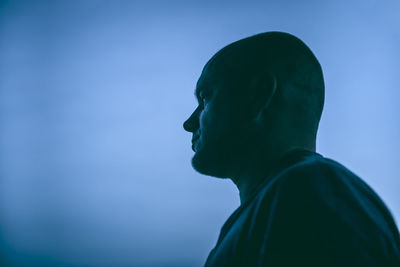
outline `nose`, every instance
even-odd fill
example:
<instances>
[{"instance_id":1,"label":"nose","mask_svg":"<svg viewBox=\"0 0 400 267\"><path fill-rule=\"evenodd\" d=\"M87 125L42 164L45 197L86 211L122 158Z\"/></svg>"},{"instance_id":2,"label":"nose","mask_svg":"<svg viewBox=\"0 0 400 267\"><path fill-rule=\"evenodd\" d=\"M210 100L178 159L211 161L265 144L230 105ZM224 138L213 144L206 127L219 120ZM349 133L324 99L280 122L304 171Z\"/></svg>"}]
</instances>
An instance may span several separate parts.
<instances>
[{"instance_id":1,"label":"nose","mask_svg":"<svg viewBox=\"0 0 400 267\"><path fill-rule=\"evenodd\" d=\"M191 115L183 124L183 127L186 131L194 133L199 127L198 114L198 109L200 108L197 108Z\"/></svg>"}]
</instances>

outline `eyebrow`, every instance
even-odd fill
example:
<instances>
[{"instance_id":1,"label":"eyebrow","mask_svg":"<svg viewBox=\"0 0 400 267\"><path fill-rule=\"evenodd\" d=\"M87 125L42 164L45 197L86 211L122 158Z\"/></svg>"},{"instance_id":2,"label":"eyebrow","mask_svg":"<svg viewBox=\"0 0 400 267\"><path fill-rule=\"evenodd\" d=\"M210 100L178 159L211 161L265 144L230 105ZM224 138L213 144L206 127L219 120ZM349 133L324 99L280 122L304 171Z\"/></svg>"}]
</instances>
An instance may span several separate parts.
<instances>
[{"instance_id":1,"label":"eyebrow","mask_svg":"<svg viewBox=\"0 0 400 267\"><path fill-rule=\"evenodd\" d=\"M194 93L194 94L197 100L200 101L200 93L202 90L203 89L198 86L197 85Z\"/></svg>"},{"instance_id":2,"label":"eyebrow","mask_svg":"<svg viewBox=\"0 0 400 267\"><path fill-rule=\"evenodd\" d=\"M196 83L196 88L194 94L199 103L201 101L200 94L202 92L206 90L204 83L204 81L202 84L200 80Z\"/></svg>"}]
</instances>

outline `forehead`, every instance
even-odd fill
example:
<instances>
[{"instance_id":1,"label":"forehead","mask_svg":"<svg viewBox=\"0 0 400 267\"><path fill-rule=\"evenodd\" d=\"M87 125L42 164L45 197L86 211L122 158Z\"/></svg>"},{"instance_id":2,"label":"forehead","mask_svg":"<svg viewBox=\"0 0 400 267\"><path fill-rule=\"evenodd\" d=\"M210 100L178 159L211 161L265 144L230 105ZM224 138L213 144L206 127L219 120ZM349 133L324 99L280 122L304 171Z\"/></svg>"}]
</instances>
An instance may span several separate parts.
<instances>
[{"instance_id":1,"label":"forehead","mask_svg":"<svg viewBox=\"0 0 400 267\"><path fill-rule=\"evenodd\" d=\"M214 67L209 65L209 63L207 63L203 69L201 74L196 84L195 95L199 100L200 96L200 93L203 92L207 91L208 92L212 90L216 90L216 86L215 86L217 79L217 75L213 71Z\"/></svg>"},{"instance_id":2,"label":"forehead","mask_svg":"<svg viewBox=\"0 0 400 267\"><path fill-rule=\"evenodd\" d=\"M231 88L234 83L235 77L232 66L232 64L229 64L230 59L220 54L218 54L211 58L204 67L196 85L195 95L199 98L200 92L220 91L226 89Z\"/></svg>"}]
</instances>

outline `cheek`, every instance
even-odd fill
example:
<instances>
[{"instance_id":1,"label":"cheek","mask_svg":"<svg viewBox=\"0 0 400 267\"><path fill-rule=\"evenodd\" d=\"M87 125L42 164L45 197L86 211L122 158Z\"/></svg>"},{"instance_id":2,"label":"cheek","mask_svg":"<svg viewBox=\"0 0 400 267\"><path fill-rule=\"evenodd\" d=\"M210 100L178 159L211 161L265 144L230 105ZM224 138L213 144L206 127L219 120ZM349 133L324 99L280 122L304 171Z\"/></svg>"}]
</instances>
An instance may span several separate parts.
<instances>
[{"instance_id":1,"label":"cheek","mask_svg":"<svg viewBox=\"0 0 400 267\"><path fill-rule=\"evenodd\" d=\"M204 107L204 108L199 115L199 125L200 135L201 139L207 139L207 140L211 138L215 135L216 125L215 120L215 116L208 106Z\"/></svg>"},{"instance_id":2,"label":"cheek","mask_svg":"<svg viewBox=\"0 0 400 267\"><path fill-rule=\"evenodd\" d=\"M202 112L199 117L201 136L210 141L217 141L219 140L230 132L230 128L229 124L230 122L229 113L224 112L224 110L218 109L210 105L205 107L205 108Z\"/></svg>"},{"instance_id":3,"label":"cheek","mask_svg":"<svg viewBox=\"0 0 400 267\"><path fill-rule=\"evenodd\" d=\"M211 126L209 125L211 124L212 126L212 120L213 120L212 116L212 112L209 108L207 104L201 111L199 115L199 124L201 131L203 131Z\"/></svg>"}]
</instances>

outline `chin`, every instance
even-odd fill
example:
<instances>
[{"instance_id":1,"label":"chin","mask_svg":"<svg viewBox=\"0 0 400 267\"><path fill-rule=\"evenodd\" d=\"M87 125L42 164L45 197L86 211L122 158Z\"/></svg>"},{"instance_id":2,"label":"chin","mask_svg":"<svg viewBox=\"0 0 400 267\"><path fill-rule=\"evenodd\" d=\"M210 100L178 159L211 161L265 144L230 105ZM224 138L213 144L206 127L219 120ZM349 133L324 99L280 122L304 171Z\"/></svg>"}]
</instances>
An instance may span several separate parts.
<instances>
[{"instance_id":1,"label":"chin","mask_svg":"<svg viewBox=\"0 0 400 267\"><path fill-rule=\"evenodd\" d=\"M228 175L226 171L228 169L224 163L221 159L221 157L218 157L218 153L209 151L209 153L206 153L206 151L196 151L191 161L193 168L198 172L202 174L216 177L221 178L228 178Z\"/></svg>"}]
</instances>

